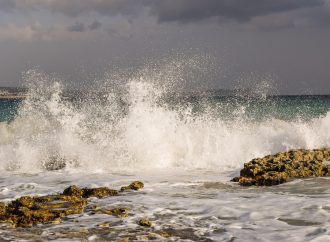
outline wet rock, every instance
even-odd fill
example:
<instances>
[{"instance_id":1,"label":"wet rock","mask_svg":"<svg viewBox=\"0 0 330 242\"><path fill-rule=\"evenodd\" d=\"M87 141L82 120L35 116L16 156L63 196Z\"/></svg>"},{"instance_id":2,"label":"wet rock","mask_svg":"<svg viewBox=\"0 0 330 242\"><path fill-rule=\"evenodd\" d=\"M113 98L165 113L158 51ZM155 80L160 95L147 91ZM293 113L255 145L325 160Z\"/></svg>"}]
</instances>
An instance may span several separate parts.
<instances>
[{"instance_id":1,"label":"wet rock","mask_svg":"<svg viewBox=\"0 0 330 242\"><path fill-rule=\"evenodd\" d=\"M21 206L29 208L33 207L34 203L34 199L32 197L26 196L22 196L22 197L18 199L15 201L16 205L17 206Z\"/></svg>"},{"instance_id":2,"label":"wet rock","mask_svg":"<svg viewBox=\"0 0 330 242\"><path fill-rule=\"evenodd\" d=\"M0 221L4 219L3 218L6 216L6 212L7 208L5 203L1 202L0 203Z\"/></svg>"},{"instance_id":3,"label":"wet rock","mask_svg":"<svg viewBox=\"0 0 330 242\"><path fill-rule=\"evenodd\" d=\"M118 191L116 190L110 189L106 187L101 187L99 188L84 188L83 191L83 197L87 198L91 197L95 197L100 198L111 196L116 196L118 195Z\"/></svg>"},{"instance_id":4,"label":"wet rock","mask_svg":"<svg viewBox=\"0 0 330 242\"><path fill-rule=\"evenodd\" d=\"M82 188L82 189L74 185L72 186L70 186L64 190L62 194L65 195L71 196L82 197L86 198L93 197L101 198L109 196L114 196L118 195L118 191L116 190L110 189L106 187L92 188Z\"/></svg>"},{"instance_id":5,"label":"wet rock","mask_svg":"<svg viewBox=\"0 0 330 242\"><path fill-rule=\"evenodd\" d=\"M115 208L111 209L100 209L96 211L96 213L100 213L104 214L111 215L119 217L127 217L128 215L128 209L126 208Z\"/></svg>"},{"instance_id":6,"label":"wet rock","mask_svg":"<svg viewBox=\"0 0 330 242\"><path fill-rule=\"evenodd\" d=\"M155 231L155 233L162 237L167 238L171 236L166 232L161 230L159 231Z\"/></svg>"},{"instance_id":7,"label":"wet rock","mask_svg":"<svg viewBox=\"0 0 330 242\"><path fill-rule=\"evenodd\" d=\"M79 214L83 213L88 203L87 198L92 197L102 198L109 196L114 196L118 195L118 191L106 187L92 188L80 188L74 185L65 189L62 194L58 195L34 196L36 197L28 196L23 196L7 204L0 202L0 222L9 222L15 227L29 227L41 223L46 223L57 224L61 222L61 218L73 214ZM99 211L103 213L120 217L128 217L128 208L114 208L112 209L104 209ZM137 190L142 186L143 188L143 183L139 182L134 182L128 186L131 189Z\"/></svg>"},{"instance_id":8,"label":"wet rock","mask_svg":"<svg viewBox=\"0 0 330 242\"><path fill-rule=\"evenodd\" d=\"M138 190L144 188L144 184L142 182L138 181L136 181L132 182L129 186L125 186L121 187L121 191L130 190Z\"/></svg>"},{"instance_id":9,"label":"wet rock","mask_svg":"<svg viewBox=\"0 0 330 242\"><path fill-rule=\"evenodd\" d=\"M151 221L146 218L143 218L139 220L138 223L140 226L149 227L153 226L152 225Z\"/></svg>"},{"instance_id":10,"label":"wet rock","mask_svg":"<svg viewBox=\"0 0 330 242\"><path fill-rule=\"evenodd\" d=\"M62 194L67 196L71 196L82 197L84 193L83 189L81 189L78 187L74 185L70 186L64 190Z\"/></svg>"},{"instance_id":11,"label":"wet rock","mask_svg":"<svg viewBox=\"0 0 330 242\"><path fill-rule=\"evenodd\" d=\"M59 195L47 195L49 196L33 197L24 196L18 199L13 201L7 205L6 209L5 220L12 223L16 227L26 227L34 225L38 223L43 223L52 222L61 218L67 215L73 214L77 214L82 213L87 203L85 199L81 198Z\"/></svg>"},{"instance_id":12,"label":"wet rock","mask_svg":"<svg viewBox=\"0 0 330 242\"><path fill-rule=\"evenodd\" d=\"M295 150L291 150L287 152L283 152L273 155L269 155L262 158L258 158L254 159L249 162L244 164L244 168L240 172L240 176L232 179L233 182L237 182L241 185L246 186L256 185L257 186L269 186L276 185L287 182L295 178L329 176L330 174L330 166L324 162L330 160L330 148L324 148L326 149L304 150L306 149Z\"/></svg>"},{"instance_id":13,"label":"wet rock","mask_svg":"<svg viewBox=\"0 0 330 242\"><path fill-rule=\"evenodd\" d=\"M13 201L6 206L3 207L3 212L0 220L12 223L14 227L29 227L39 223L58 223L62 217L73 214L79 214L83 212L87 202L85 198L80 198L75 196L55 195L46 195L48 196L34 197L24 196L20 198Z\"/></svg>"},{"instance_id":14,"label":"wet rock","mask_svg":"<svg viewBox=\"0 0 330 242\"><path fill-rule=\"evenodd\" d=\"M110 224L108 223L104 223L96 225L101 228L106 228L110 227Z\"/></svg>"}]
</instances>

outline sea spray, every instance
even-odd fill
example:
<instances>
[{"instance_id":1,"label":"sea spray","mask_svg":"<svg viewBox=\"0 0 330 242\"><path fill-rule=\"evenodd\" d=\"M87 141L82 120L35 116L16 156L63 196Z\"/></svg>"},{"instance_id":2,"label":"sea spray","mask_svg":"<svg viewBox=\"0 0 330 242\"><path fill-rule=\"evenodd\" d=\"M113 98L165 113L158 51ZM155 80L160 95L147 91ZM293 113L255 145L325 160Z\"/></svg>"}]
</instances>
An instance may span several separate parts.
<instances>
[{"instance_id":1,"label":"sea spray","mask_svg":"<svg viewBox=\"0 0 330 242\"><path fill-rule=\"evenodd\" d=\"M252 119L248 111L252 107L268 108L278 104L271 102L267 103L265 97L258 99L239 97L211 97L190 99L188 94L181 94L189 99L182 99L174 95L176 90L170 89L173 85L158 84L162 81L154 79L165 75L161 73L150 73L150 79L146 70L129 76L120 88L110 88L111 79L105 81L102 89L91 92L81 92L71 97L64 95L65 89L59 81L35 70L30 70L25 76L29 90L26 97L22 102L17 115L11 123L0 123L0 161L2 170L12 170L26 173L60 169L81 172L122 171L172 169L202 169L219 171L235 169L241 167L243 163L253 158L294 148L318 148L330 146L330 112L306 120L298 118L290 119L278 119L271 113L267 116L264 111L255 112ZM167 78L174 81L175 75Z\"/></svg>"}]
</instances>

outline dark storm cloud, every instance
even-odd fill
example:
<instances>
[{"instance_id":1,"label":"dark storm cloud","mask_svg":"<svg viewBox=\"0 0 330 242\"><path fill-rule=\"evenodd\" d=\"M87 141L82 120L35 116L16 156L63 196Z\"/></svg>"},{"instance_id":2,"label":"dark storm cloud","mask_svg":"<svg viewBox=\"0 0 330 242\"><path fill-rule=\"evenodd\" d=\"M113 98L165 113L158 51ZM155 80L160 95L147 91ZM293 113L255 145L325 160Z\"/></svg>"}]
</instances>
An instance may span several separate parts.
<instances>
[{"instance_id":1,"label":"dark storm cloud","mask_svg":"<svg viewBox=\"0 0 330 242\"><path fill-rule=\"evenodd\" d=\"M84 24L79 22L78 22L73 25L68 27L68 30L71 32L84 32L86 29Z\"/></svg>"}]
</instances>

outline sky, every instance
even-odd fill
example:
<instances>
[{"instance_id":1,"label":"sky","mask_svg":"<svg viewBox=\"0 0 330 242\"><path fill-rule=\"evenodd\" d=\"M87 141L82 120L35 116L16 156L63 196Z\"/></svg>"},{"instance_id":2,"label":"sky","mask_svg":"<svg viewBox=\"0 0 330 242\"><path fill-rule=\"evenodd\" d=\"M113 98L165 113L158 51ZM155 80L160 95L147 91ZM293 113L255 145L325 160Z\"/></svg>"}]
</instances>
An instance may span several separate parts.
<instances>
[{"instance_id":1,"label":"sky","mask_svg":"<svg viewBox=\"0 0 330 242\"><path fill-rule=\"evenodd\" d=\"M189 75L188 86L209 89L226 88L234 88L255 83L265 83L270 85L282 94L330 94L330 0L0 0L0 86L22 86L22 72L36 68L46 73L55 74L74 86L80 86L102 77L106 73L118 68L141 67L155 63L160 66L165 65L172 59L179 59L185 63L196 63L185 71L193 73L197 65L203 65L203 75Z\"/></svg>"}]
</instances>

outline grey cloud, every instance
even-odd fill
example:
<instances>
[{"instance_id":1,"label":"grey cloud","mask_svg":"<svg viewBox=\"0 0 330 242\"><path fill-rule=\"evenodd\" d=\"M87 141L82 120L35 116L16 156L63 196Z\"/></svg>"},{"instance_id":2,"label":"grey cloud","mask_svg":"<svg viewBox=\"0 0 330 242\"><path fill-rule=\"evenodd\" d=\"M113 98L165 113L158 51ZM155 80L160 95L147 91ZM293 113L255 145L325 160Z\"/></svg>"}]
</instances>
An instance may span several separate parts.
<instances>
[{"instance_id":1,"label":"grey cloud","mask_svg":"<svg viewBox=\"0 0 330 242\"><path fill-rule=\"evenodd\" d=\"M3 11L10 11L16 8L14 7L16 6L14 2L11 0L1 0L0 3L0 10Z\"/></svg>"},{"instance_id":2,"label":"grey cloud","mask_svg":"<svg viewBox=\"0 0 330 242\"><path fill-rule=\"evenodd\" d=\"M329 24L330 12L326 5L326 0L69 0L5 0L1 0L3 4L10 6L14 3L18 9L30 10L43 9L55 13L60 13L70 17L75 17L93 12L101 15L110 16L118 15L133 16L137 16L147 13L157 18L159 23L170 22L177 22L181 23L194 22L209 19L216 19L220 23L232 20L242 23L249 23L253 18L284 13L292 19L298 16L290 14L294 11L301 11L306 10L310 12L302 16L297 17L306 18L305 22ZM297 26L288 20L288 24L270 23L270 26ZM90 30L99 28L101 24L95 23L89 26ZM84 30L81 25L72 28L73 31L78 30Z\"/></svg>"},{"instance_id":3,"label":"grey cloud","mask_svg":"<svg viewBox=\"0 0 330 242\"><path fill-rule=\"evenodd\" d=\"M84 32L86 29L84 24L79 22L78 22L73 25L68 27L68 30L71 32Z\"/></svg>"},{"instance_id":4,"label":"grey cloud","mask_svg":"<svg viewBox=\"0 0 330 242\"><path fill-rule=\"evenodd\" d=\"M100 22L96 21L93 22L87 26L85 26L85 24L80 22L76 22L75 24L70 26L67 28L69 32L84 32L88 30L92 31L95 30L99 29L102 25Z\"/></svg>"},{"instance_id":5,"label":"grey cloud","mask_svg":"<svg viewBox=\"0 0 330 242\"><path fill-rule=\"evenodd\" d=\"M88 27L90 30L95 30L99 29L102 25L100 22L96 21L92 22Z\"/></svg>"},{"instance_id":6,"label":"grey cloud","mask_svg":"<svg viewBox=\"0 0 330 242\"><path fill-rule=\"evenodd\" d=\"M103 15L117 15L115 14L132 15L139 14L142 9L147 5L150 0L68 0L47 0L49 1L41 0L10 0L15 2L17 8L25 9L46 9L54 13L61 13L67 16L72 17L76 17L80 15L92 12L96 12Z\"/></svg>"},{"instance_id":7,"label":"grey cloud","mask_svg":"<svg viewBox=\"0 0 330 242\"><path fill-rule=\"evenodd\" d=\"M81 14L92 12L96 12L103 15L114 15L118 14L129 15L138 15L141 11L145 10L156 16L160 22L172 21L185 22L201 20L214 17L228 18L240 21L249 21L252 17L265 15L273 13L299 9L310 7L324 6L326 0L69 0L47 0L49 1L39 0L1 0L11 4L15 1L16 5L27 8L32 8L36 6L40 6L48 9L52 12L59 12L69 16L77 16Z\"/></svg>"},{"instance_id":8,"label":"grey cloud","mask_svg":"<svg viewBox=\"0 0 330 242\"><path fill-rule=\"evenodd\" d=\"M161 0L152 5L152 13L158 17L159 22L177 21L178 22L190 22L214 17L219 18L232 19L241 22L249 22L253 17L266 15L269 14L294 10L312 7L323 6L324 2L320 0L247 0L182 0L176 1L166 0Z\"/></svg>"}]
</instances>

